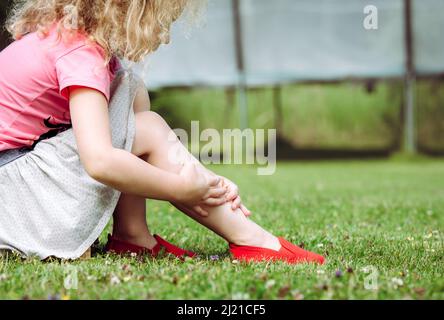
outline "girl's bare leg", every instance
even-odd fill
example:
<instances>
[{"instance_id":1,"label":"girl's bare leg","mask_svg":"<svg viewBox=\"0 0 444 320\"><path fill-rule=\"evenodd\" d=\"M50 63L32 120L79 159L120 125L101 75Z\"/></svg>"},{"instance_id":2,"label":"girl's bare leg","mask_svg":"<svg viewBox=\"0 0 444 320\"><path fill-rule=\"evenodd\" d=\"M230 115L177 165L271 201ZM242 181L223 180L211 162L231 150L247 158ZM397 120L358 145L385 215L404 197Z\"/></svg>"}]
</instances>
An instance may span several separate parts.
<instances>
[{"instance_id":1,"label":"girl's bare leg","mask_svg":"<svg viewBox=\"0 0 444 320\"><path fill-rule=\"evenodd\" d=\"M280 249L280 244L278 239L248 218L239 210L233 211L230 204L228 203L218 207L206 207L209 217L203 217L192 210L179 204L173 204L178 208L198 222L211 230L229 242L239 245L245 245L256 246L278 250ZM133 148L133 154L145 159L151 164L167 171L176 173L180 172L182 165L170 160L169 156L174 148L181 149L183 153L188 153L178 139L171 139L174 135L171 129L161 117L155 113L149 112L141 112L136 114L136 136Z\"/></svg>"},{"instance_id":2,"label":"girl's bare leg","mask_svg":"<svg viewBox=\"0 0 444 320\"><path fill-rule=\"evenodd\" d=\"M115 210L113 218L113 236L120 240L151 249L157 244L157 242L151 233L147 224L146 217L146 199L141 197L127 194L122 194ZM150 109L150 105L146 90L143 87L138 93L134 102L134 111L136 115L141 112L145 112Z\"/></svg>"},{"instance_id":3,"label":"girl's bare leg","mask_svg":"<svg viewBox=\"0 0 444 320\"><path fill-rule=\"evenodd\" d=\"M140 197L127 194L122 194L120 198L114 214L113 225L113 236L120 240L151 249L157 244L157 242L151 233L147 225L146 216L146 199Z\"/></svg>"}]
</instances>

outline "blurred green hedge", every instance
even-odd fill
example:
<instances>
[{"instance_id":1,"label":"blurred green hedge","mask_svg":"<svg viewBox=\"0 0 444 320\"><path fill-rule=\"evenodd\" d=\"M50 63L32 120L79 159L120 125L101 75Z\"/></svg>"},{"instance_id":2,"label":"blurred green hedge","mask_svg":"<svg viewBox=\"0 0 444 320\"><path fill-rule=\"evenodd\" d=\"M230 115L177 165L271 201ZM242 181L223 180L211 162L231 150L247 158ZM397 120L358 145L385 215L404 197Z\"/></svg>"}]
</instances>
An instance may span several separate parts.
<instances>
[{"instance_id":1,"label":"blurred green hedge","mask_svg":"<svg viewBox=\"0 0 444 320\"><path fill-rule=\"evenodd\" d=\"M296 148L368 150L378 149L391 150L398 150L402 143L402 118L403 86L401 81L382 81L374 84L354 83L322 84L307 84L289 85L281 87L282 115L282 128L278 134ZM200 129L213 128L220 130L226 128L237 128L239 124L239 111L237 107L235 92L222 89L200 89L191 90L177 89L164 89L153 93L153 110L160 112L174 128L181 128L189 131L191 120L200 120ZM417 138L420 149L435 152L444 152L444 82L434 81L418 81L416 93L417 113ZM249 110L249 128L276 128L275 98L273 88L248 90Z\"/></svg>"}]
</instances>

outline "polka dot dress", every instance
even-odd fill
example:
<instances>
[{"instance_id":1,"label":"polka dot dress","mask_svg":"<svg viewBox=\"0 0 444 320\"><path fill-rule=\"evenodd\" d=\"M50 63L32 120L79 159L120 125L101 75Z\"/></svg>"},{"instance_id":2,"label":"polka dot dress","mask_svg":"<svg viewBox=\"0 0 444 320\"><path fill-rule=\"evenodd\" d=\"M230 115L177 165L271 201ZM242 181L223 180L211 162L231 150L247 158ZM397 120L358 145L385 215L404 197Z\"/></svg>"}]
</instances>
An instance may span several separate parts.
<instances>
[{"instance_id":1,"label":"polka dot dress","mask_svg":"<svg viewBox=\"0 0 444 320\"><path fill-rule=\"evenodd\" d=\"M17 251L25 256L36 256L42 259L52 256L67 259L75 259L81 256L99 236L111 218L121 193L96 181L89 177L80 162L74 135L72 129L61 133L55 137L38 143L34 150L18 159L0 167L0 249ZM122 71L116 77L111 87L112 96L109 108L113 147L131 151L135 133L135 118L133 110L133 103L137 89L142 85L142 81L130 72Z\"/></svg>"}]
</instances>

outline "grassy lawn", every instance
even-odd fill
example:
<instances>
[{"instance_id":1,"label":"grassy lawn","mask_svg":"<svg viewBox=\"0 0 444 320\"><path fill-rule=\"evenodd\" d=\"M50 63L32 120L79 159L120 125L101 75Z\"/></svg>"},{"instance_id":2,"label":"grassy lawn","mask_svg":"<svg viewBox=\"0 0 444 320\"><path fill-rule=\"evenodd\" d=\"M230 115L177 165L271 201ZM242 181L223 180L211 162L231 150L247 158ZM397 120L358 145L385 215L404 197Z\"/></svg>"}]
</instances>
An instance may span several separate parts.
<instances>
[{"instance_id":1,"label":"grassy lawn","mask_svg":"<svg viewBox=\"0 0 444 320\"><path fill-rule=\"evenodd\" d=\"M153 202L149 203L149 219L152 229L175 243L183 245L201 254L200 260L181 262L167 257L160 260L125 258L97 254L90 260L70 263L57 261L43 263L33 259L22 261L14 256L0 258L0 298L13 299L29 298L110 299L280 299L444 299L444 162L423 160L418 162L359 162L281 163L273 177L257 177L254 168L216 167L217 171L237 181L243 192L244 200L254 212L254 219L275 233L327 256L328 262L325 266L272 264L243 265L230 260L225 243L163 203ZM64 285L65 275L76 275L78 279L77 290L67 290ZM366 284L378 285L376 290L366 289Z\"/></svg>"}]
</instances>

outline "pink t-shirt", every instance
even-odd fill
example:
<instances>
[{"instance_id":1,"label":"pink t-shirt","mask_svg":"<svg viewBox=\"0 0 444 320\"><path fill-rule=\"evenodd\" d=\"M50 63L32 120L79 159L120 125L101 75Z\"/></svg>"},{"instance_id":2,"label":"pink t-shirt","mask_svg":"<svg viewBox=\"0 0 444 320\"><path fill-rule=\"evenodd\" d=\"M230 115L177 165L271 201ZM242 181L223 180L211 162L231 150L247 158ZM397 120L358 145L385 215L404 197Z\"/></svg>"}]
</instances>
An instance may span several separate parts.
<instances>
[{"instance_id":1,"label":"pink t-shirt","mask_svg":"<svg viewBox=\"0 0 444 320\"><path fill-rule=\"evenodd\" d=\"M57 128L65 128L70 126L69 93L69 88L75 86L88 87L99 91L110 101L110 85L119 66L116 58L109 66L105 66L103 51L99 46L88 42L85 36L79 35L69 41L58 39L57 28L53 28L47 37L42 37L35 33L28 34L20 40L14 42L0 53L0 151L30 146Z\"/></svg>"}]
</instances>

